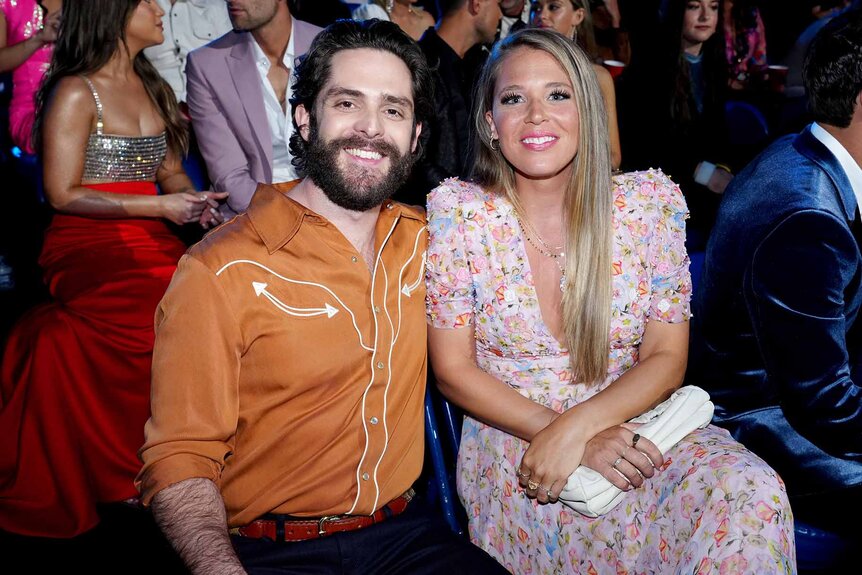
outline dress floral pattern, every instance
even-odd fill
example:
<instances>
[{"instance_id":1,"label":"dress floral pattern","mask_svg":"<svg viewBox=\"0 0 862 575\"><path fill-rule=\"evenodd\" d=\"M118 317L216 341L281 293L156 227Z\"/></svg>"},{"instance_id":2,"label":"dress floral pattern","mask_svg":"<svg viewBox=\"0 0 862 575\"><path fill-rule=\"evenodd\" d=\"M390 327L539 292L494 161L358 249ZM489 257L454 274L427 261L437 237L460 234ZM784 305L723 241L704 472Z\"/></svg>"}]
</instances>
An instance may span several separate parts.
<instances>
[{"instance_id":1,"label":"dress floral pattern","mask_svg":"<svg viewBox=\"0 0 862 575\"><path fill-rule=\"evenodd\" d=\"M591 520L561 504L541 505L526 497L518 484L515 471L528 443L466 416L458 464L458 491L468 515L471 540L517 575L573 573L595 574L704 573L795 573L792 515L782 480L767 464L730 437L726 431L713 426L694 432L666 453L666 467L607 514ZM590 387L572 383L568 355L543 323L521 232L509 201L456 178L445 181L429 195L428 309L429 323L438 328L474 327L478 366L533 400L561 412L601 390L638 362L638 349L647 321L680 322L689 319L691 284L684 245L687 210L678 187L659 171L624 174L614 178L613 308L611 321L609 374L602 384Z\"/></svg>"}]
</instances>

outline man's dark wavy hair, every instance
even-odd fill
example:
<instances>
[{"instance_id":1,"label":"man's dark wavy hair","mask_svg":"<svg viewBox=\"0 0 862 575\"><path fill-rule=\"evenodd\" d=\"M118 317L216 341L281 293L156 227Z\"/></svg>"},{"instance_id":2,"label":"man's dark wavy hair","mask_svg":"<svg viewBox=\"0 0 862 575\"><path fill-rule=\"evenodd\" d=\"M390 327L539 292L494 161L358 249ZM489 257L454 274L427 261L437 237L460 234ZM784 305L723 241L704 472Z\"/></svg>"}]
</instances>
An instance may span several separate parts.
<instances>
[{"instance_id":1,"label":"man's dark wavy hair","mask_svg":"<svg viewBox=\"0 0 862 575\"><path fill-rule=\"evenodd\" d=\"M319 93L330 77L332 59L338 52L354 49L371 49L392 53L404 62L411 74L414 112L414 124L421 123L423 127L416 153L419 157L425 147L430 130L430 123L434 113L432 76L423 53L417 44L394 23L375 19L365 21L341 20L337 21L318 34L307 52L301 59L295 70L295 80L290 101L293 112L302 103L314 119L314 104ZM301 173L305 171L305 160L307 143L301 136L294 119L294 131L290 140L290 150L293 157L292 163Z\"/></svg>"},{"instance_id":2,"label":"man's dark wavy hair","mask_svg":"<svg viewBox=\"0 0 862 575\"><path fill-rule=\"evenodd\" d=\"M854 9L839 15L823 27L812 42L805 59L803 70L803 79L808 99L808 104L814 120L844 129L850 125L856 104L855 100L862 90L862 9Z\"/></svg>"}]
</instances>

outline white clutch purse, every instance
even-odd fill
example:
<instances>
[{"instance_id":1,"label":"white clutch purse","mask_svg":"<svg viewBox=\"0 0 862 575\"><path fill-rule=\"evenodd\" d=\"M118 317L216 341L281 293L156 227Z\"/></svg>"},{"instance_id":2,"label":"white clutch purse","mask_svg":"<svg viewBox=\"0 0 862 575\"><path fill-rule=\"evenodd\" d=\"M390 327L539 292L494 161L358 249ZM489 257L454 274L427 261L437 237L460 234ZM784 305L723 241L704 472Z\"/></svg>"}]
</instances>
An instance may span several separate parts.
<instances>
[{"instance_id":1,"label":"white clutch purse","mask_svg":"<svg viewBox=\"0 0 862 575\"><path fill-rule=\"evenodd\" d=\"M632 423L643 423L636 432L654 443L663 454L696 428L704 428L712 419L714 407L707 392L697 386L685 386L674 392L671 397L653 409L631 420ZM623 498L624 492L611 483L595 470L580 465L569 477L566 485L559 496L560 501L587 517L598 517L615 507Z\"/></svg>"}]
</instances>

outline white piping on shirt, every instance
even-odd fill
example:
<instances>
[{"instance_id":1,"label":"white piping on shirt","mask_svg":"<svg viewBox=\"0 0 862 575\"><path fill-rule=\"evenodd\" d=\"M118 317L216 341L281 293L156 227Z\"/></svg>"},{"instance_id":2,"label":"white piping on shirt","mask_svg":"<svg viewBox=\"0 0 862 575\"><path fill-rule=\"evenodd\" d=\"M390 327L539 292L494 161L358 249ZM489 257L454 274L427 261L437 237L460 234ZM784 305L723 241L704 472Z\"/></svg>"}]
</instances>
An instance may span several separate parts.
<instances>
[{"instance_id":1,"label":"white piping on shirt","mask_svg":"<svg viewBox=\"0 0 862 575\"><path fill-rule=\"evenodd\" d=\"M376 351L370 359L371 365L371 378L363 393L362 400L362 421L365 438L365 444L362 455L356 469L356 478L357 492L353 503L347 514L353 513L360 499L362 487L360 477L360 472L368 451L369 441L368 424L366 418L366 403L368 394L374 382ZM379 250L375 259L375 267L372 275L371 292L371 305L374 306L374 295L378 268L382 266L382 252L399 221L400 217L395 219L391 228L381 243ZM375 338L374 345L376 350L378 343L379 327L376 313L373 313ZM376 493L374 503L375 510L379 496L379 487L375 474L374 481ZM386 415L384 402L383 420L385 433L386 427ZM385 285L384 300L384 307L388 291L388 285ZM388 442L388 433L383 451L385 453ZM391 364L388 375L391 381Z\"/></svg>"},{"instance_id":2,"label":"white piping on shirt","mask_svg":"<svg viewBox=\"0 0 862 575\"><path fill-rule=\"evenodd\" d=\"M353 326L358 336L360 345L364 349L368 351L375 352L374 348L366 346L362 340L362 335L358 327L354 313L331 289L324 285L318 283L299 280L288 278L276 272L270 268L258 262L251 260L235 260L226 264L216 272L216 276L219 276L229 267L239 264L249 264L257 266L265 270L275 276L290 283L313 286L321 288L331 295L343 308L350 316Z\"/></svg>"}]
</instances>

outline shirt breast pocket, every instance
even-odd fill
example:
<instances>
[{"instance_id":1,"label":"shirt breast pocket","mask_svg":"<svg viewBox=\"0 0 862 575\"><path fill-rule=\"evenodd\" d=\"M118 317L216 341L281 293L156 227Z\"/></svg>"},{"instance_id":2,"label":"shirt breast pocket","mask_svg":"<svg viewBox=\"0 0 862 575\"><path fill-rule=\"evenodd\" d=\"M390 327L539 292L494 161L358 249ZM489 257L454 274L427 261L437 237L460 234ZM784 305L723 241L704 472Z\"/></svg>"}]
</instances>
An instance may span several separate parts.
<instances>
[{"instance_id":1,"label":"shirt breast pocket","mask_svg":"<svg viewBox=\"0 0 862 575\"><path fill-rule=\"evenodd\" d=\"M213 6L198 8L190 5L190 26L192 34L196 39L200 41L200 47L221 36L230 29L230 24L226 14L225 6L222 2L219 7L216 2L209 2ZM219 9L225 11L223 16L216 14Z\"/></svg>"}]
</instances>

